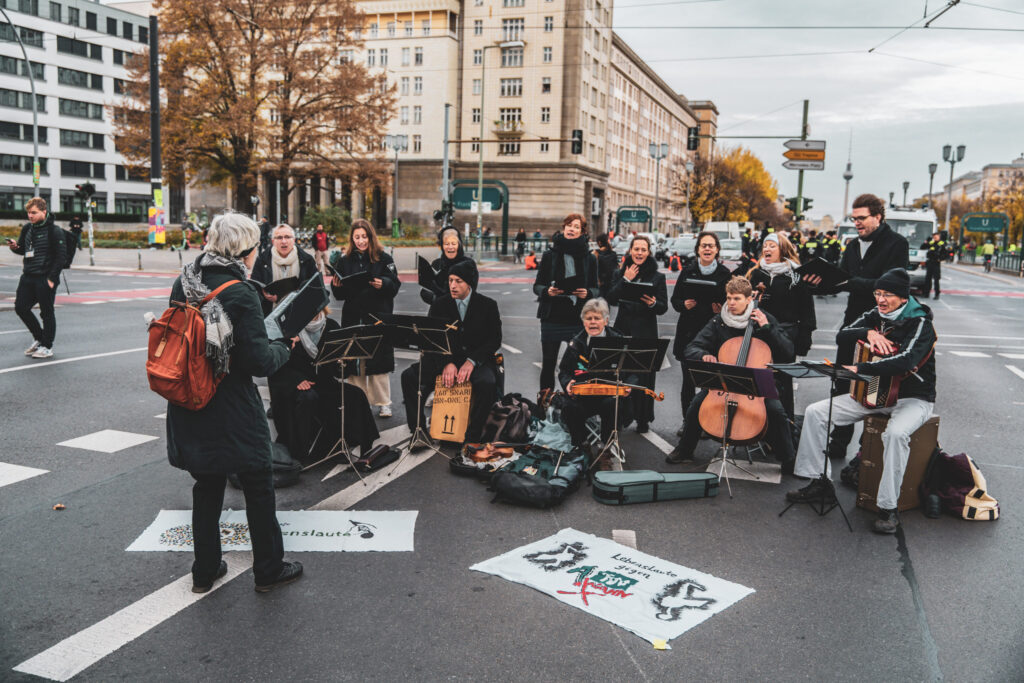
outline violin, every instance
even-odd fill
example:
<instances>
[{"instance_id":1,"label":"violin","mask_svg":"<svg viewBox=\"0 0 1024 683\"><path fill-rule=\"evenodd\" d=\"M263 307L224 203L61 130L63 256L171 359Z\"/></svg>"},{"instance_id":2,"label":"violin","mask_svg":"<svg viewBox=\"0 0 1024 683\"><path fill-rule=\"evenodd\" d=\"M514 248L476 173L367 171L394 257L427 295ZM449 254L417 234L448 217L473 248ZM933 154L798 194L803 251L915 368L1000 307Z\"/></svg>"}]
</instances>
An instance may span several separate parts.
<instances>
[{"instance_id":1,"label":"violin","mask_svg":"<svg viewBox=\"0 0 1024 683\"><path fill-rule=\"evenodd\" d=\"M657 393L646 387L629 384L619 384L604 382L600 380L588 380L583 382L575 382L569 387L568 394L575 396L628 396L632 390L640 391L650 396L657 401L664 401L664 392Z\"/></svg>"},{"instance_id":2,"label":"violin","mask_svg":"<svg viewBox=\"0 0 1024 683\"><path fill-rule=\"evenodd\" d=\"M767 430L767 415L764 398L756 397L719 390L709 392L702 404L699 413L699 424L712 438L738 445L755 443L763 439ZM752 337L756 322L751 316L743 336L731 338L723 343L716 354L719 363L755 368L764 368L773 361L770 348L764 341ZM759 296L755 296L752 312L757 309ZM763 283L759 288L759 295L765 289Z\"/></svg>"}]
</instances>

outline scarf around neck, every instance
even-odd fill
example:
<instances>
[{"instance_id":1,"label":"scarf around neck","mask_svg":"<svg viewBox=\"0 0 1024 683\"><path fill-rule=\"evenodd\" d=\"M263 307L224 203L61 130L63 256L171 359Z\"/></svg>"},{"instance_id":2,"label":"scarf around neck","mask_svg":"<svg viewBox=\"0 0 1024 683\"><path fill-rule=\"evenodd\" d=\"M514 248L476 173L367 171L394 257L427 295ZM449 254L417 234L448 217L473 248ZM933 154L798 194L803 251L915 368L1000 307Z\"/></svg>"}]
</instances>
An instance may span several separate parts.
<instances>
[{"instance_id":1,"label":"scarf around neck","mask_svg":"<svg viewBox=\"0 0 1024 683\"><path fill-rule=\"evenodd\" d=\"M310 322L299 334L299 339L304 350L310 358L316 358L318 351L318 345L326 324L327 316L321 313L318 318Z\"/></svg>"},{"instance_id":2,"label":"scarf around neck","mask_svg":"<svg viewBox=\"0 0 1024 683\"><path fill-rule=\"evenodd\" d=\"M583 274L583 260L588 254L589 247L587 237L581 234L578 238L571 239L565 238L563 234L560 232L555 234L552 240L552 248L555 253L554 270L554 279L559 280Z\"/></svg>"},{"instance_id":3,"label":"scarf around neck","mask_svg":"<svg viewBox=\"0 0 1024 683\"><path fill-rule=\"evenodd\" d=\"M705 276L713 274L717 269L719 264L716 258L712 263L707 266L702 265L698 259L695 264L697 265L700 273Z\"/></svg>"},{"instance_id":4,"label":"scarf around neck","mask_svg":"<svg viewBox=\"0 0 1024 683\"><path fill-rule=\"evenodd\" d=\"M274 281L294 276L297 277L299 273L297 266L298 262L298 248L296 245L288 255L283 257L278 253L276 249L272 249L273 277Z\"/></svg>"},{"instance_id":5,"label":"scarf around neck","mask_svg":"<svg viewBox=\"0 0 1024 683\"><path fill-rule=\"evenodd\" d=\"M639 272L636 281L647 281L657 270L657 264L652 255L649 255L642 264L639 264ZM621 269L623 273L630 265L635 265L630 255L627 253Z\"/></svg>"},{"instance_id":6,"label":"scarf around neck","mask_svg":"<svg viewBox=\"0 0 1024 683\"><path fill-rule=\"evenodd\" d=\"M213 298L200 309L204 321L206 333L206 355L212 362L215 375L225 374L228 370L231 350L234 344L233 329L231 321L218 298ZM226 268L236 278L244 282L248 277L248 271L241 259L233 259L204 251L194 262L183 267L180 279L187 303L194 306L212 291L202 281L202 269L210 266Z\"/></svg>"},{"instance_id":7,"label":"scarf around neck","mask_svg":"<svg viewBox=\"0 0 1024 683\"><path fill-rule=\"evenodd\" d=\"M782 275L788 275L793 283L796 283L799 277L794 271L794 263L788 259L773 263L768 263L762 258L758 264L761 269L768 273L771 281L777 276Z\"/></svg>"},{"instance_id":8,"label":"scarf around neck","mask_svg":"<svg viewBox=\"0 0 1024 683\"><path fill-rule=\"evenodd\" d=\"M723 321L727 326L736 329L744 329L747 325L753 309L753 300L748 305L743 313L737 316L732 315L726 306L723 306L720 314Z\"/></svg>"}]
</instances>

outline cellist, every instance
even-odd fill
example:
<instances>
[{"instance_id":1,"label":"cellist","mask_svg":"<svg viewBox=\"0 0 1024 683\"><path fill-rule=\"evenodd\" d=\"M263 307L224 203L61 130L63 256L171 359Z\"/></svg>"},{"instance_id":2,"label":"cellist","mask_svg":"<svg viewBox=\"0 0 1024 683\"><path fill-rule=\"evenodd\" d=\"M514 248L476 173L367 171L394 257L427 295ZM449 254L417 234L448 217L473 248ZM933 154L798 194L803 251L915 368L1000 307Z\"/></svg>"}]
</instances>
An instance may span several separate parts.
<instances>
[{"instance_id":1,"label":"cellist","mask_svg":"<svg viewBox=\"0 0 1024 683\"><path fill-rule=\"evenodd\" d=\"M793 342L783 331L774 316L754 307L753 289L749 281L742 276L734 276L726 285L726 306L710 320L685 349L685 358L690 361L717 362L716 354L724 342L731 338L743 336L751 319L755 326L753 337L767 343L774 357L791 358L793 353ZM768 424L767 441L778 460L782 463L784 472L792 473L794 450L785 410L778 399L767 399L765 403ZM677 446L666 458L666 462L676 464L691 461L701 433L699 418L700 407L709 393L704 388L696 396L686 411L683 434Z\"/></svg>"}]
</instances>

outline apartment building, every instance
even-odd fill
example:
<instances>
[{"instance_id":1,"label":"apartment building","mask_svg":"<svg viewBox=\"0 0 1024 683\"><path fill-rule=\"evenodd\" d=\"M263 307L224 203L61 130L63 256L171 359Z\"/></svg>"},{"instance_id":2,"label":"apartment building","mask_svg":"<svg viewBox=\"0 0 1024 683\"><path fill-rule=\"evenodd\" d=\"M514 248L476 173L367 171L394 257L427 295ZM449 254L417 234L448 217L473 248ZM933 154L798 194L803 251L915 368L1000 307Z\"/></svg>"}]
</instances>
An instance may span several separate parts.
<instances>
[{"instance_id":1,"label":"apartment building","mask_svg":"<svg viewBox=\"0 0 1024 683\"><path fill-rule=\"evenodd\" d=\"M0 209L20 210L33 195L33 126L29 67L35 80L39 132L40 194L56 211L81 212L85 208L75 193L75 185L88 181L96 185L96 212L137 214L144 217L151 201L148 178L131 174L114 148L111 119L105 108L119 94L126 74L124 63L128 55L143 48L149 39L147 18L87 0L0 0L13 24L0 22ZM26 64L15 34L15 29L26 47L30 66Z\"/></svg>"}]
</instances>

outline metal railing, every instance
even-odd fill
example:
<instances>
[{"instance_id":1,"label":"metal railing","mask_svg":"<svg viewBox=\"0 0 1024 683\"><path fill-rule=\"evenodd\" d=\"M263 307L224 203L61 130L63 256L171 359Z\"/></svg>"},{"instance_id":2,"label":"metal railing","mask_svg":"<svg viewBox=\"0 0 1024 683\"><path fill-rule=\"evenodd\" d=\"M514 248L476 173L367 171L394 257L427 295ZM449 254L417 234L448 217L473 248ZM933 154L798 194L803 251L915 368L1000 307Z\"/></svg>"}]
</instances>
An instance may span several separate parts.
<instances>
[{"instance_id":1,"label":"metal railing","mask_svg":"<svg viewBox=\"0 0 1024 683\"><path fill-rule=\"evenodd\" d=\"M1021 253L1014 253L1002 252L994 255L992 261L992 268L999 271L1009 273L1017 276L1024 277L1024 261ZM960 255L958 260L960 264L975 265L982 265L984 262L984 256L975 250L971 250L965 249Z\"/></svg>"}]
</instances>

